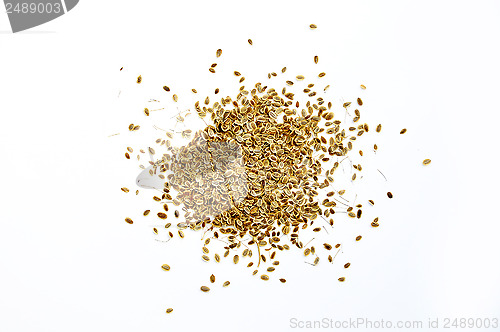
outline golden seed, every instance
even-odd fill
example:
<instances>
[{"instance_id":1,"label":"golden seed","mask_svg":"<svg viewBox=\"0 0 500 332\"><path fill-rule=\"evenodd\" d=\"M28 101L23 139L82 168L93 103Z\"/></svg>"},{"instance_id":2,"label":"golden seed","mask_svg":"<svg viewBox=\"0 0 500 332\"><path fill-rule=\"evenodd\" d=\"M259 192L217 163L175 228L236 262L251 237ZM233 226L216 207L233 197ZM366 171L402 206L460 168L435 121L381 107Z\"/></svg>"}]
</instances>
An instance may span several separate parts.
<instances>
[{"instance_id":1,"label":"golden seed","mask_svg":"<svg viewBox=\"0 0 500 332\"><path fill-rule=\"evenodd\" d=\"M315 29L318 27L314 24L310 24L309 28L310 27L311 29Z\"/></svg>"},{"instance_id":2,"label":"golden seed","mask_svg":"<svg viewBox=\"0 0 500 332\"><path fill-rule=\"evenodd\" d=\"M167 264L163 264L161 267L163 270L168 271L170 270L170 266Z\"/></svg>"},{"instance_id":3,"label":"golden seed","mask_svg":"<svg viewBox=\"0 0 500 332\"><path fill-rule=\"evenodd\" d=\"M215 253L214 258L216 262L220 262L220 257L217 253L216 255Z\"/></svg>"},{"instance_id":4,"label":"golden seed","mask_svg":"<svg viewBox=\"0 0 500 332\"><path fill-rule=\"evenodd\" d=\"M205 261L209 261L210 259L208 256L204 255L203 254L202 259Z\"/></svg>"},{"instance_id":5,"label":"golden seed","mask_svg":"<svg viewBox=\"0 0 500 332\"><path fill-rule=\"evenodd\" d=\"M201 291L205 292L209 292L210 290L210 288L206 286L201 286Z\"/></svg>"},{"instance_id":6,"label":"golden seed","mask_svg":"<svg viewBox=\"0 0 500 332\"><path fill-rule=\"evenodd\" d=\"M140 74L137 78L137 82L139 85L142 81L142 77Z\"/></svg>"},{"instance_id":7,"label":"golden seed","mask_svg":"<svg viewBox=\"0 0 500 332\"><path fill-rule=\"evenodd\" d=\"M122 187L121 190L126 193L130 192L129 191L129 189L125 187Z\"/></svg>"},{"instance_id":8,"label":"golden seed","mask_svg":"<svg viewBox=\"0 0 500 332\"><path fill-rule=\"evenodd\" d=\"M345 281L345 277L341 277L337 279L341 282L344 282Z\"/></svg>"},{"instance_id":9,"label":"golden seed","mask_svg":"<svg viewBox=\"0 0 500 332\"><path fill-rule=\"evenodd\" d=\"M178 101L178 97L175 93L173 96L173 99L176 103Z\"/></svg>"},{"instance_id":10,"label":"golden seed","mask_svg":"<svg viewBox=\"0 0 500 332\"><path fill-rule=\"evenodd\" d=\"M254 270L252 274L255 275L258 273L258 270Z\"/></svg>"},{"instance_id":11,"label":"golden seed","mask_svg":"<svg viewBox=\"0 0 500 332\"><path fill-rule=\"evenodd\" d=\"M285 67L283 67L281 71L283 73L285 73L287 68Z\"/></svg>"},{"instance_id":12,"label":"golden seed","mask_svg":"<svg viewBox=\"0 0 500 332\"><path fill-rule=\"evenodd\" d=\"M429 165L431 163L431 159L426 159L423 161L423 165Z\"/></svg>"},{"instance_id":13,"label":"golden seed","mask_svg":"<svg viewBox=\"0 0 500 332\"><path fill-rule=\"evenodd\" d=\"M157 215L160 219L167 219L167 214L166 214L162 212L158 212Z\"/></svg>"},{"instance_id":14,"label":"golden seed","mask_svg":"<svg viewBox=\"0 0 500 332\"><path fill-rule=\"evenodd\" d=\"M364 85L360 85L361 89L365 90L366 88L366 86Z\"/></svg>"},{"instance_id":15,"label":"golden seed","mask_svg":"<svg viewBox=\"0 0 500 332\"><path fill-rule=\"evenodd\" d=\"M391 192L387 192L387 196L392 199L393 198L393 194Z\"/></svg>"},{"instance_id":16,"label":"golden seed","mask_svg":"<svg viewBox=\"0 0 500 332\"><path fill-rule=\"evenodd\" d=\"M178 233L181 238L184 238L184 232L183 234L182 230L178 230Z\"/></svg>"},{"instance_id":17,"label":"golden seed","mask_svg":"<svg viewBox=\"0 0 500 332\"><path fill-rule=\"evenodd\" d=\"M174 311L173 310L172 308L168 308L166 311L167 314L169 314Z\"/></svg>"},{"instance_id":18,"label":"golden seed","mask_svg":"<svg viewBox=\"0 0 500 332\"><path fill-rule=\"evenodd\" d=\"M125 218L125 221L129 224L133 224L133 220L129 218Z\"/></svg>"},{"instance_id":19,"label":"golden seed","mask_svg":"<svg viewBox=\"0 0 500 332\"><path fill-rule=\"evenodd\" d=\"M269 280L269 277L268 276L264 274L265 275L261 275L261 279L264 280Z\"/></svg>"},{"instance_id":20,"label":"golden seed","mask_svg":"<svg viewBox=\"0 0 500 332\"><path fill-rule=\"evenodd\" d=\"M248 39L248 43L251 45L253 45L253 41L250 39Z\"/></svg>"},{"instance_id":21,"label":"golden seed","mask_svg":"<svg viewBox=\"0 0 500 332\"><path fill-rule=\"evenodd\" d=\"M314 60L315 64L317 64L319 60L319 57L318 56L314 56Z\"/></svg>"},{"instance_id":22,"label":"golden seed","mask_svg":"<svg viewBox=\"0 0 500 332\"><path fill-rule=\"evenodd\" d=\"M148 116L150 115L150 112L148 108L145 108L144 111L145 115Z\"/></svg>"},{"instance_id":23,"label":"golden seed","mask_svg":"<svg viewBox=\"0 0 500 332\"><path fill-rule=\"evenodd\" d=\"M357 98L357 102L359 106L360 104L360 106L364 104L363 103L361 99L362 98Z\"/></svg>"},{"instance_id":24,"label":"golden seed","mask_svg":"<svg viewBox=\"0 0 500 332\"><path fill-rule=\"evenodd\" d=\"M402 134L406 133L407 129L405 128L401 130L400 133L401 134Z\"/></svg>"},{"instance_id":25,"label":"golden seed","mask_svg":"<svg viewBox=\"0 0 500 332\"><path fill-rule=\"evenodd\" d=\"M318 77L322 78L322 76L323 78L326 74L323 72L319 74Z\"/></svg>"},{"instance_id":26,"label":"golden seed","mask_svg":"<svg viewBox=\"0 0 500 332\"><path fill-rule=\"evenodd\" d=\"M273 267L268 267L267 270L268 272L272 272L275 271L275 268Z\"/></svg>"},{"instance_id":27,"label":"golden seed","mask_svg":"<svg viewBox=\"0 0 500 332\"><path fill-rule=\"evenodd\" d=\"M216 52L216 57L219 58L221 56L222 52L221 48L220 50L219 48Z\"/></svg>"},{"instance_id":28,"label":"golden seed","mask_svg":"<svg viewBox=\"0 0 500 332\"><path fill-rule=\"evenodd\" d=\"M360 241L362 237L363 236L359 235L356 237L356 241Z\"/></svg>"},{"instance_id":29,"label":"golden seed","mask_svg":"<svg viewBox=\"0 0 500 332\"><path fill-rule=\"evenodd\" d=\"M239 260L239 256L237 255L236 254L233 258L234 265L235 264L237 264Z\"/></svg>"},{"instance_id":30,"label":"golden seed","mask_svg":"<svg viewBox=\"0 0 500 332\"><path fill-rule=\"evenodd\" d=\"M210 277L210 282L213 283L215 282L215 276L212 274Z\"/></svg>"},{"instance_id":31,"label":"golden seed","mask_svg":"<svg viewBox=\"0 0 500 332\"><path fill-rule=\"evenodd\" d=\"M226 287L230 285L230 282L229 281L225 281L223 284L223 287Z\"/></svg>"},{"instance_id":32,"label":"golden seed","mask_svg":"<svg viewBox=\"0 0 500 332\"><path fill-rule=\"evenodd\" d=\"M305 79L306 78L302 75L297 75L296 78L297 80L301 81Z\"/></svg>"},{"instance_id":33,"label":"golden seed","mask_svg":"<svg viewBox=\"0 0 500 332\"><path fill-rule=\"evenodd\" d=\"M380 133L381 132L382 126L381 124L378 124L377 129L376 127L376 132Z\"/></svg>"},{"instance_id":34,"label":"golden seed","mask_svg":"<svg viewBox=\"0 0 500 332\"><path fill-rule=\"evenodd\" d=\"M215 73L215 72L214 68L210 67L209 70L211 73Z\"/></svg>"}]
</instances>

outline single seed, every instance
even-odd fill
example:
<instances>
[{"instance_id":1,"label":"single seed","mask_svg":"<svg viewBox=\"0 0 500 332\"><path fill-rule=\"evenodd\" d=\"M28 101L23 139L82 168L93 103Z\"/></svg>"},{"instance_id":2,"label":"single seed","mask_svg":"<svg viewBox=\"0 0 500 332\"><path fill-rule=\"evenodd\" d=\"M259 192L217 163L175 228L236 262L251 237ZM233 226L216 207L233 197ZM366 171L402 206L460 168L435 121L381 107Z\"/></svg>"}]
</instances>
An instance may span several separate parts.
<instances>
[{"instance_id":1,"label":"single seed","mask_svg":"<svg viewBox=\"0 0 500 332\"><path fill-rule=\"evenodd\" d=\"M175 93L173 96L174 103L175 102L179 101L178 100L178 97Z\"/></svg>"},{"instance_id":2,"label":"single seed","mask_svg":"<svg viewBox=\"0 0 500 332\"><path fill-rule=\"evenodd\" d=\"M310 24L309 28L310 27L311 29L315 29L318 27L314 24Z\"/></svg>"},{"instance_id":3,"label":"single seed","mask_svg":"<svg viewBox=\"0 0 500 332\"><path fill-rule=\"evenodd\" d=\"M228 287L230 284L230 282L228 281L226 281L223 283L223 287Z\"/></svg>"},{"instance_id":4,"label":"single seed","mask_svg":"<svg viewBox=\"0 0 500 332\"><path fill-rule=\"evenodd\" d=\"M392 199L393 198L393 194L391 192L387 192L387 196Z\"/></svg>"},{"instance_id":5,"label":"single seed","mask_svg":"<svg viewBox=\"0 0 500 332\"><path fill-rule=\"evenodd\" d=\"M251 45L253 45L253 41L250 39L248 39L248 43Z\"/></svg>"},{"instance_id":6,"label":"single seed","mask_svg":"<svg viewBox=\"0 0 500 332\"><path fill-rule=\"evenodd\" d=\"M137 82L139 85L142 81L142 77L140 74L137 78Z\"/></svg>"},{"instance_id":7,"label":"single seed","mask_svg":"<svg viewBox=\"0 0 500 332\"><path fill-rule=\"evenodd\" d=\"M168 308L166 311L167 314L169 314L174 311L173 310L172 308Z\"/></svg>"},{"instance_id":8,"label":"single seed","mask_svg":"<svg viewBox=\"0 0 500 332\"><path fill-rule=\"evenodd\" d=\"M265 275L261 275L261 279L264 280L269 280L269 276L268 276L264 274Z\"/></svg>"},{"instance_id":9,"label":"single seed","mask_svg":"<svg viewBox=\"0 0 500 332\"><path fill-rule=\"evenodd\" d=\"M167 86L163 86L163 89L168 92L170 91L170 88Z\"/></svg>"},{"instance_id":10,"label":"single seed","mask_svg":"<svg viewBox=\"0 0 500 332\"><path fill-rule=\"evenodd\" d=\"M210 288L206 286L201 286L201 291L205 292L209 292L210 290Z\"/></svg>"},{"instance_id":11,"label":"single seed","mask_svg":"<svg viewBox=\"0 0 500 332\"><path fill-rule=\"evenodd\" d=\"M376 127L376 132L380 133L381 132L382 126L381 124L378 124L377 129Z\"/></svg>"},{"instance_id":12,"label":"single seed","mask_svg":"<svg viewBox=\"0 0 500 332\"><path fill-rule=\"evenodd\" d=\"M344 263L344 268L346 268L346 269L350 267L348 266L352 265L350 263L346 263L345 265Z\"/></svg>"},{"instance_id":13,"label":"single seed","mask_svg":"<svg viewBox=\"0 0 500 332\"><path fill-rule=\"evenodd\" d=\"M178 233L181 238L184 238L184 232L183 234L182 230L178 230Z\"/></svg>"},{"instance_id":14,"label":"single seed","mask_svg":"<svg viewBox=\"0 0 500 332\"><path fill-rule=\"evenodd\" d=\"M314 60L315 64L317 64L319 60L319 57L318 56L314 56Z\"/></svg>"},{"instance_id":15,"label":"single seed","mask_svg":"<svg viewBox=\"0 0 500 332\"><path fill-rule=\"evenodd\" d=\"M282 278L278 279L281 281L279 282L286 283L286 279Z\"/></svg>"},{"instance_id":16,"label":"single seed","mask_svg":"<svg viewBox=\"0 0 500 332\"><path fill-rule=\"evenodd\" d=\"M423 161L423 165L429 165L431 163L431 159L426 159Z\"/></svg>"},{"instance_id":17,"label":"single seed","mask_svg":"<svg viewBox=\"0 0 500 332\"><path fill-rule=\"evenodd\" d=\"M405 128L401 130L400 133L401 134L402 134L406 133L407 129Z\"/></svg>"},{"instance_id":18,"label":"single seed","mask_svg":"<svg viewBox=\"0 0 500 332\"><path fill-rule=\"evenodd\" d=\"M361 89L365 90L366 88L366 86L364 85L360 85Z\"/></svg>"},{"instance_id":19,"label":"single seed","mask_svg":"<svg viewBox=\"0 0 500 332\"><path fill-rule=\"evenodd\" d=\"M362 237L363 236L359 235L356 237L356 241L360 241Z\"/></svg>"},{"instance_id":20,"label":"single seed","mask_svg":"<svg viewBox=\"0 0 500 332\"><path fill-rule=\"evenodd\" d=\"M133 224L133 220L129 218L125 218L125 221L129 224Z\"/></svg>"},{"instance_id":21,"label":"single seed","mask_svg":"<svg viewBox=\"0 0 500 332\"><path fill-rule=\"evenodd\" d=\"M222 52L221 48L220 50L219 48L216 52L216 57L219 58L221 56Z\"/></svg>"},{"instance_id":22,"label":"single seed","mask_svg":"<svg viewBox=\"0 0 500 332\"><path fill-rule=\"evenodd\" d=\"M215 276L212 274L210 277L211 284L212 283L216 282L215 281Z\"/></svg>"},{"instance_id":23,"label":"single seed","mask_svg":"<svg viewBox=\"0 0 500 332\"><path fill-rule=\"evenodd\" d=\"M168 271L170 270L170 266L167 264L163 264L161 267L163 270Z\"/></svg>"},{"instance_id":24,"label":"single seed","mask_svg":"<svg viewBox=\"0 0 500 332\"><path fill-rule=\"evenodd\" d=\"M296 78L297 80L301 81L305 79L306 78L302 75L297 75Z\"/></svg>"},{"instance_id":25,"label":"single seed","mask_svg":"<svg viewBox=\"0 0 500 332\"><path fill-rule=\"evenodd\" d=\"M217 253L216 255L215 253L214 258L217 263L220 262L220 257Z\"/></svg>"},{"instance_id":26,"label":"single seed","mask_svg":"<svg viewBox=\"0 0 500 332\"><path fill-rule=\"evenodd\" d=\"M341 282L344 282L345 281L345 277L341 277L337 279Z\"/></svg>"},{"instance_id":27,"label":"single seed","mask_svg":"<svg viewBox=\"0 0 500 332\"><path fill-rule=\"evenodd\" d=\"M126 193L130 192L129 191L129 189L125 187L122 187L121 190Z\"/></svg>"},{"instance_id":28,"label":"single seed","mask_svg":"<svg viewBox=\"0 0 500 332\"><path fill-rule=\"evenodd\" d=\"M357 102L359 106L360 104L360 106L364 104L363 103L361 99L362 98L357 98Z\"/></svg>"},{"instance_id":29,"label":"single seed","mask_svg":"<svg viewBox=\"0 0 500 332\"><path fill-rule=\"evenodd\" d=\"M202 259L207 262L211 259L207 256L205 255L204 255L203 254Z\"/></svg>"},{"instance_id":30,"label":"single seed","mask_svg":"<svg viewBox=\"0 0 500 332\"><path fill-rule=\"evenodd\" d=\"M323 78L326 74L323 72L319 74L318 77L322 78L322 76Z\"/></svg>"},{"instance_id":31,"label":"single seed","mask_svg":"<svg viewBox=\"0 0 500 332\"><path fill-rule=\"evenodd\" d=\"M233 258L234 265L235 264L237 264L239 260L239 256L237 255L236 254Z\"/></svg>"}]
</instances>

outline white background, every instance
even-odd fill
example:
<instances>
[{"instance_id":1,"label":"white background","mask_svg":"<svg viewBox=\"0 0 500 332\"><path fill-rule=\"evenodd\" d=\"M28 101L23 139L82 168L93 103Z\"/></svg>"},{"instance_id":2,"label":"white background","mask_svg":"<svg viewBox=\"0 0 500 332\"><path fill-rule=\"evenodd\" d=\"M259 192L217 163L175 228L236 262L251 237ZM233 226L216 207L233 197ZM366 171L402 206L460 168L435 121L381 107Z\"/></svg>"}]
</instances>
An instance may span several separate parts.
<instances>
[{"instance_id":1,"label":"white background","mask_svg":"<svg viewBox=\"0 0 500 332\"><path fill-rule=\"evenodd\" d=\"M499 109L500 1L251 1L82 1L72 11L58 19L20 34L11 34L7 16L0 13L0 224L0 331L288 331L291 317L301 320L368 318L374 320L420 320L454 318L500 318L500 258L497 155ZM332 85L331 100L337 103L360 95L364 98L366 119L373 126L383 122L383 136L371 135L381 147L376 163L390 181L375 180L372 188L381 203L374 212L381 218L381 227L374 231L365 220L362 241L346 246L335 265L323 264L313 267L304 263L299 250L283 255L284 267L268 283L253 277L244 265L201 263L199 235L191 232L186 240L163 243L154 241L150 222L137 217L151 204L150 193L124 194L118 189L124 185L134 190L137 163L123 159L124 147L155 138L150 124L163 121L158 111L148 120L141 113L150 98L159 98L170 111L175 107L161 87L166 84L180 96L179 108L192 107L190 89L197 88L203 98L217 86L230 95L237 86L232 70L244 72L249 82L267 81L267 72L279 71L284 65L292 75L326 71L324 82ZM223 48L216 76L207 72L217 48ZM131 121L144 126L144 136L134 136L125 129ZM213 272L218 279L208 294L198 291ZM392 202L383 196L389 189L396 195ZM223 279L232 281L227 290L219 287ZM141 86L133 83L139 73L145 78ZM158 268L166 262L173 268L169 273ZM341 265L349 260L353 264L345 274ZM131 226L122 220L129 215L137 221ZM420 166L424 158L432 158L430 167ZM320 65L312 64L313 55L320 55ZM343 274L348 278L344 284L335 280ZM277 277L287 277L287 284L278 283ZM312 22L319 26L314 32L307 27ZM408 128L408 134L398 135L402 127ZM167 307L175 308L171 315L164 314ZM361 91L358 84L366 84L367 90Z\"/></svg>"}]
</instances>

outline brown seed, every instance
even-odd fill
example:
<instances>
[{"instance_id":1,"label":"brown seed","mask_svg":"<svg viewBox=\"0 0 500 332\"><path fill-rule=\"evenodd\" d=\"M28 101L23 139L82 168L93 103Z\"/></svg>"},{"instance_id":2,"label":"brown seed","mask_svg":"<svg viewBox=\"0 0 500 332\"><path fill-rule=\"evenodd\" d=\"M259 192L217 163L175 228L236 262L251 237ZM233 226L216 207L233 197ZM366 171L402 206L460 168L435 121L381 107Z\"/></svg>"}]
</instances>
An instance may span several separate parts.
<instances>
[{"instance_id":1,"label":"brown seed","mask_svg":"<svg viewBox=\"0 0 500 332\"><path fill-rule=\"evenodd\" d=\"M310 27L311 29L315 29L318 27L314 24L310 24L309 28Z\"/></svg>"},{"instance_id":2,"label":"brown seed","mask_svg":"<svg viewBox=\"0 0 500 332\"><path fill-rule=\"evenodd\" d=\"M140 74L137 78L137 82L139 85L142 81L142 77Z\"/></svg>"},{"instance_id":3,"label":"brown seed","mask_svg":"<svg viewBox=\"0 0 500 332\"><path fill-rule=\"evenodd\" d=\"M179 216L179 211L177 210L174 211L174 215L177 219Z\"/></svg>"},{"instance_id":4,"label":"brown seed","mask_svg":"<svg viewBox=\"0 0 500 332\"><path fill-rule=\"evenodd\" d=\"M254 270L252 274L255 275L258 273L258 270Z\"/></svg>"},{"instance_id":5,"label":"brown seed","mask_svg":"<svg viewBox=\"0 0 500 332\"><path fill-rule=\"evenodd\" d=\"M269 280L269 276L268 276L264 274L265 275L261 275L261 279L264 280Z\"/></svg>"},{"instance_id":6,"label":"brown seed","mask_svg":"<svg viewBox=\"0 0 500 332\"><path fill-rule=\"evenodd\" d=\"M129 189L125 187L122 187L121 190L126 193L130 192L129 191Z\"/></svg>"},{"instance_id":7,"label":"brown seed","mask_svg":"<svg viewBox=\"0 0 500 332\"><path fill-rule=\"evenodd\" d=\"M197 92L197 90L193 88L192 91L192 92L196 94Z\"/></svg>"},{"instance_id":8,"label":"brown seed","mask_svg":"<svg viewBox=\"0 0 500 332\"><path fill-rule=\"evenodd\" d=\"M150 114L150 112L148 108L145 108L144 110L144 114L147 116L151 115Z\"/></svg>"},{"instance_id":9,"label":"brown seed","mask_svg":"<svg viewBox=\"0 0 500 332\"><path fill-rule=\"evenodd\" d=\"M371 223L371 226L375 228L378 227L379 227L379 223L374 221L374 222Z\"/></svg>"},{"instance_id":10,"label":"brown seed","mask_svg":"<svg viewBox=\"0 0 500 332\"><path fill-rule=\"evenodd\" d=\"M326 243L323 244L326 250L331 250L332 248L332 246L330 244Z\"/></svg>"},{"instance_id":11,"label":"brown seed","mask_svg":"<svg viewBox=\"0 0 500 332\"><path fill-rule=\"evenodd\" d=\"M163 86L163 89L168 92L170 91L170 88L167 86Z\"/></svg>"},{"instance_id":12,"label":"brown seed","mask_svg":"<svg viewBox=\"0 0 500 332\"><path fill-rule=\"evenodd\" d=\"M149 215L150 211L151 210L145 210L143 213L144 217L145 216Z\"/></svg>"},{"instance_id":13,"label":"brown seed","mask_svg":"<svg viewBox=\"0 0 500 332\"><path fill-rule=\"evenodd\" d=\"M314 56L314 60L315 64L317 64L319 60L319 57L318 56Z\"/></svg>"},{"instance_id":14,"label":"brown seed","mask_svg":"<svg viewBox=\"0 0 500 332\"><path fill-rule=\"evenodd\" d=\"M201 286L201 291L205 292L209 292L210 290L210 288L206 286Z\"/></svg>"},{"instance_id":15,"label":"brown seed","mask_svg":"<svg viewBox=\"0 0 500 332\"><path fill-rule=\"evenodd\" d=\"M349 267L351 264L350 263L346 263L344 266L344 268L349 268Z\"/></svg>"},{"instance_id":16,"label":"brown seed","mask_svg":"<svg viewBox=\"0 0 500 332\"><path fill-rule=\"evenodd\" d=\"M133 220L127 217L126 219L125 217L125 221L129 224L133 224Z\"/></svg>"},{"instance_id":17,"label":"brown seed","mask_svg":"<svg viewBox=\"0 0 500 332\"><path fill-rule=\"evenodd\" d=\"M341 277L337 279L341 282L344 282L345 281L345 277Z\"/></svg>"},{"instance_id":18,"label":"brown seed","mask_svg":"<svg viewBox=\"0 0 500 332\"><path fill-rule=\"evenodd\" d=\"M226 287L230 285L230 282L229 281L225 281L223 284L223 287Z\"/></svg>"},{"instance_id":19,"label":"brown seed","mask_svg":"<svg viewBox=\"0 0 500 332\"><path fill-rule=\"evenodd\" d=\"M202 259L207 262L211 259L207 256L205 255L204 255L202 255Z\"/></svg>"},{"instance_id":20,"label":"brown seed","mask_svg":"<svg viewBox=\"0 0 500 332\"><path fill-rule=\"evenodd\" d=\"M306 78L302 75L297 75L296 78L297 80L301 81L305 79Z\"/></svg>"},{"instance_id":21,"label":"brown seed","mask_svg":"<svg viewBox=\"0 0 500 332\"><path fill-rule=\"evenodd\" d=\"M172 308L168 308L166 311L167 314L169 314L174 311L173 310Z\"/></svg>"},{"instance_id":22,"label":"brown seed","mask_svg":"<svg viewBox=\"0 0 500 332\"><path fill-rule=\"evenodd\" d=\"M163 270L168 271L170 270L170 266L167 264L163 264L161 267Z\"/></svg>"},{"instance_id":23,"label":"brown seed","mask_svg":"<svg viewBox=\"0 0 500 332\"><path fill-rule=\"evenodd\" d=\"M178 97L175 93L173 96L173 99L176 103L178 101Z\"/></svg>"},{"instance_id":24,"label":"brown seed","mask_svg":"<svg viewBox=\"0 0 500 332\"><path fill-rule=\"evenodd\" d=\"M216 282L215 281L215 276L212 274L210 277L211 284L212 283Z\"/></svg>"},{"instance_id":25,"label":"brown seed","mask_svg":"<svg viewBox=\"0 0 500 332\"><path fill-rule=\"evenodd\" d=\"M423 165L429 165L431 163L431 159L426 159L423 161Z\"/></svg>"},{"instance_id":26,"label":"brown seed","mask_svg":"<svg viewBox=\"0 0 500 332\"><path fill-rule=\"evenodd\" d=\"M234 265L235 263L236 265L239 261L239 256L237 255L236 254L233 258Z\"/></svg>"},{"instance_id":27,"label":"brown seed","mask_svg":"<svg viewBox=\"0 0 500 332\"><path fill-rule=\"evenodd\" d=\"M216 255L215 253L214 258L216 262L220 262L220 257L217 253Z\"/></svg>"},{"instance_id":28,"label":"brown seed","mask_svg":"<svg viewBox=\"0 0 500 332\"><path fill-rule=\"evenodd\" d=\"M402 134L406 133L407 129L405 128L401 130L400 133L401 134Z\"/></svg>"},{"instance_id":29,"label":"brown seed","mask_svg":"<svg viewBox=\"0 0 500 332\"><path fill-rule=\"evenodd\" d=\"M393 198L393 194L391 192L387 192L387 196L392 199Z\"/></svg>"},{"instance_id":30,"label":"brown seed","mask_svg":"<svg viewBox=\"0 0 500 332\"><path fill-rule=\"evenodd\" d=\"M363 236L359 235L356 237L356 241L360 241L362 237Z\"/></svg>"},{"instance_id":31,"label":"brown seed","mask_svg":"<svg viewBox=\"0 0 500 332\"><path fill-rule=\"evenodd\" d=\"M181 238L184 238L184 232L183 234L182 230L178 230L178 233Z\"/></svg>"},{"instance_id":32,"label":"brown seed","mask_svg":"<svg viewBox=\"0 0 500 332\"><path fill-rule=\"evenodd\" d=\"M234 71L234 75L236 76L240 76L242 74L240 72L236 71Z\"/></svg>"},{"instance_id":33,"label":"brown seed","mask_svg":"<svg viewBox=\"0 0 500 332\"><path fill-rule=\"evenodd\" d=\"M222 52L221 48L220 50L219 48L216 52L216 57L219 58L221 56Z\"/></svg>"},{"instance_id":34,"label":"brown seed","mask_svg":"<svg viewBox=\"0 0 500 332\"><path fill-rule=\"evenodd\" d=\"M286 279L282 278L278 279L281 281L279 282L286 283Z\"/></svg>"},{"instance_id":35,"label":"brown seed","mask_svg":"<svg viewBox=\"0 0 500 332\"><path fill-rule=\"evenodd\" d=\"M215 69L211 67L210 66L209 70L211 73L215 73Z\"/></svg>"},{"instance_id":36,"label":"brown seed","mask_svg":"<svg viewBox=\"0 0 500 332\"><path fill-rule=\"evenodd\" d=\"M167 219L167 214L166 214L162 212L158 212L157 215L160 219Z\"/></svg>"},{"instance_id":37,"label":"brown seed","mask_svg":"<svg viewBox=\"0 0 500 332\"><path fill-rule=\"evenodd\" d=\"M285 73L287 68L285 67L283 67L281 71L283 73Z\"/></svg>"},{"instance_id":38,"label":"brown seed","mask_svg":"<svg viewBox=\"0 0 500 332\"><path fill-rule=\"evenodd\" d=\"M322 78L322 76L323 78L326 74L323 72L319 74L318 77Z\"/></svg>"},{"instance_id":39,"label":"brown seed","mask_svg":"<svg viewBox=\"0 0 500 332\"><path fill-rule=\"evenodd\" d=\"M253 41L250 39L248 39L248 43L251 45L253 45Z\"/></svg>"},{"instance_id":40,"label":"brown seed","mask_svg":"<svg viewBox=\"0 0 500 332\"><path fill-rule=\"evenodd\" d=\"M374 201L372 200L368 200L371 205L374 205Z\"/></svg>"},{"instance_id":41,"label":"brown seed","mask_svg":"<svg viewBox=\"0 0 500 332\"><path fill-rule=\"evenodd\" d=\"M268 267L267 270L268 272L272 272L275 271L275 268L273 267Z\"/></svg>"},{"instance_id":42,"label":"brown seed","mask_svg":"<svg viewBox=\"0 0 500 332\"><path fill-rule=\"evenodd\" d=\"M125 155L126 159L130 159L130 156L128 152L126 152Z\"/></svg>"},{"instance_id":43,"label":"brown seed","mask_svg":"<svg viewBox=\"0 0 500 332\"><path fill-rule=\"evenodd\" d=\"M376 128L376 132L380 133L382 128L382 126L383 125L379 124L378 125Z\"/></svg>"}]
</instances>

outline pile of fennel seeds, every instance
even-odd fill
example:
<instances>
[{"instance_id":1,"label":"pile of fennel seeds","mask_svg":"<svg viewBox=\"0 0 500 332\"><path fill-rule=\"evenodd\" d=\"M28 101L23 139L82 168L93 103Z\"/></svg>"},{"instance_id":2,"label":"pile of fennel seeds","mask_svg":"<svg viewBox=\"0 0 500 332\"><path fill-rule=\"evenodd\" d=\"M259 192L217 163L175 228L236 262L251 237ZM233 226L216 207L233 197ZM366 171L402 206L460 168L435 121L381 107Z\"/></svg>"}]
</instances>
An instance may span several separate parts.
<instances>
[{"instance_id":1,"label":"pile of fennel seeds","mask_svg":"<svg viewBox=\"0 0 500 332\"><path fill-rule=\"evenodd\" d=\"M355 148L357 142L371 130L369 124L361 122L362 97L337 106L317 95L321 92L327 92L329 85L318 87L309 82L302 91L308 102L299 102L297 96L286 89L307 80L304 75L298 74L295 81L286 81L277 89L258 82L246 89L244 76L239 71L233 71L241 86L237 95L221 97L215 103L209 96L194 103L195 112L207 125L202 131L194 132L188 129L176 134L166 130L167 137L155 141L166 153L158 154L151 148L147 149L150 155L160 156L158 160L151 161L148 169L142 166L150 177L161 179L161 186L154 187L161 192L152 197L158 205L157 211L144 210L144 216L155 216L165 222L165 230L154 228L154 234L167 233L167 240L174 237L184 238L186 229L203 232L202 261L219 263L224 257L241 266L244 257L250 272L265 281L275 278L284 284L287 280L279 274L279 256L288 251L300 251L312 266L322 262L333 263L343 244L332 241L315 241L315 234L326 233L327 238L334 224L334 217L363 221L363 209L375 203L373 199L361 200L352 199L356 195L340 185L339 178L352 183L362 178L363 166L352 162L353 155L362 157L364 152ZM179 133L184 138L193 139L185 147L174 147L170 140ZM216 252L211 248L215 240L225 243L222 251ZM372 132L375 136L382 131L382 125L374 123ZM378 217L367 221L374 229L380 225ZM210 73L216 74L217 62L209 66ZM276 72L270 72L267 79L279 76ZM342 262L344 269L350 268L351 262ZM210 288L203 284L200 291L209 292ZM178 103L179 95L171 94L173 101ZM332 111L340 107L343 111L340 115ZM171 88L164 85L163 90L170 94ZM363 238L359 234L351 241L359 241ZM217 59L223 54L220 48L216 53ZM371 152L375 153L379 147L375 143ZM316 77L323 78L327 75L322 71ZM215 283L215 276L211 275L208 281ZM145 116L150 116L150 110L144 109ZM130 130L138 130L137 125L131 125ZM313 61L317 64L320 57L314 56ZM339 276L338 281L343 282L347 278ZM174 219L167 216L174 210ZM182 121L184 115L180 113L177 118ZM227 287L231 282L225 281L222 286ZM288 68L282 67L281 74L285 73ZM367 88L361 84L361 93ZM216 87L215 96L221 92Z\"/></svg>"}]
</instances>

